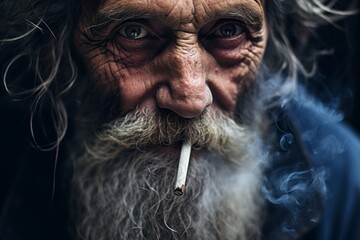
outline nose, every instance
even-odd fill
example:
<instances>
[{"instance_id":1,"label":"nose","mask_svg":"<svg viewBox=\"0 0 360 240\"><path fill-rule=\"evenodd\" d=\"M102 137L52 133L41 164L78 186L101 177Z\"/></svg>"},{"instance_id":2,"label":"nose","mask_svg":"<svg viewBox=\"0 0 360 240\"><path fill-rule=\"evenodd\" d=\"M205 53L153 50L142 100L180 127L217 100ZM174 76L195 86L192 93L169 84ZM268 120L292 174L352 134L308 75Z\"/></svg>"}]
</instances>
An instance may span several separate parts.
<instances>
[{"instance_id":1,"label":"nose","mask_svg":"<svg viewBox=\"0 0 360 240\"><path fill-rule=\"evenodd\" d=\"M163 81L157 90L156 96L156 100L159 107L170 110L184 118L193 118L202 114L207 107L211 105L213 100L211 91L207 83L207 75L206 62L202 57L201 49L195 46L190 49L182 48L177 46L165 56L162 68L164 82Z\"/></svg>"}]
</instances>

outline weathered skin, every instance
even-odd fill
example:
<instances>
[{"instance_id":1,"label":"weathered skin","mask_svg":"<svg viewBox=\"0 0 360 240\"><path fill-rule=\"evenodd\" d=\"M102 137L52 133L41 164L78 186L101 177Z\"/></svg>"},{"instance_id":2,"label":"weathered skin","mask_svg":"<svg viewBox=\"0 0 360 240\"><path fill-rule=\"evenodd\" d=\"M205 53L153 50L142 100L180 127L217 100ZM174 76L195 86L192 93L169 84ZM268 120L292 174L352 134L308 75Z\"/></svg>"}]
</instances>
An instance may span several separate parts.
<instances>
[{"instance_id":1,"label":"weathered skin","mask_svg":"<svg viewBox=\"0 0 360 240\"><path fill-rule=\"evenodd\" d=\"M228 115L233 115L237 97L242 94L253 80L261 61L265 48L267 37L267 32L262 4L261 0L165 0L107 0L100 4L84 8L75 36L75 44L78 52L87 67L91 79L103 90L104 94L115 93L119 96L119 113L124 114L140 108L161 108L170 110L185 118L193 118L202 114L206 108L210 107L222 111ZM131 39L125 34L135 30L137 38ZM105 25L101 19L105 16L107 20ZM225 37L224 32L231 33Z\"/></svg>"}]
</instances>

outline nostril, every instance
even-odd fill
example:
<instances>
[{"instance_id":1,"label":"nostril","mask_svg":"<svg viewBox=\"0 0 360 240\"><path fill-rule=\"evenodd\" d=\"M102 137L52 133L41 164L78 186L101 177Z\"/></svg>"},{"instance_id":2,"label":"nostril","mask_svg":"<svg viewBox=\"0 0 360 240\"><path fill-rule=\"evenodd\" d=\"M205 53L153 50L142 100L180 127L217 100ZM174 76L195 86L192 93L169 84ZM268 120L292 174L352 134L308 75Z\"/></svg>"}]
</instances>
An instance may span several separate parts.
<instances>
[{"instance_id":1,"label":"nostril","mask_svg":"<svg viewBox=\"0 0 360 240\"><path fill-rule=\"evenodd\" d=\"M170 110L180 116L184 118L193 118L197 117L203 113L207 107L211 105L212 101L212 96L209 88L207 87L203 90L199 92L192 91L184 89L182 92L177 92L171 91L169 87L165 86L161 86L158 90L156 96L156 100L159 108Z\"/></svg>"}]
</instances>

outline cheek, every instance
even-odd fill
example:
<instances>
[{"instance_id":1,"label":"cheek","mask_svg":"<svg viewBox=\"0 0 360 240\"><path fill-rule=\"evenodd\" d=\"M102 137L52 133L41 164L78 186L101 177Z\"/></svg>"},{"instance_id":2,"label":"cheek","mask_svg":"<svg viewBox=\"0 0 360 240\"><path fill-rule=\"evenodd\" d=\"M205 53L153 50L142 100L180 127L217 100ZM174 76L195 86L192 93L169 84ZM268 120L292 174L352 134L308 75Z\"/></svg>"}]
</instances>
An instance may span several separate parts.
<instances>
[{"instance_id":1,"label":"cheek","mask_svg":"<svg viewBox=\"0 0 360 240\"><path fill-rule=\"evenodd\" d=\"M149 72L148 67L144 67L140 69L136 68L118 68L118 71L114 74L114 78L115 78L118 84L119 94L121 105L120 109L121 113L125 113L134 109L141 106L145 105L148 107L155 108L155 103L152 97L155 95L156 87L157 82L156 81Z\"/></svg>"},{"instance_id":2,"label":"cheek","mask_svg":"<svg viewBox=\"0 0 360 240\"><path fill-rule=\"evenodd\" d=\"M229 67L219 63L218 59L214 70L209 76L209 82L215 98L221 107L232 114L234 114L235 107L239 98L252 86L253 81L255 81L256 77L262 58L264 50L264 47L256 46L249 46L248 48L244 48L238 51L226 52L223 51L219 53L225 58L230 59L234 64Z\"/></svg>"},{"instance_id":3,"label":"cheek","mask_svg":"<svg viewBox=\"0 0 360 240\"><path fill-rule=\"evenodd\" d=\"M236 102L238 96L245 88L245 83L251 81L243 79L243 72L238 69L229 70L231 69L224 70L217 67L214 72L211 74L209 76L208 84L212 92L214 99L214 104L224 111L232 115L235 108Z\"/></svg>"},{"instance_id":4,"label":"cheek","mask_svg":"<svg viewBox=\"0 0 360 240\"><path fill-rule=\"evenodd\" d=\"M89 50L83 47L87 45L83 45L77 49L85 65L90 83L98 94L104 98L100 100L111 98L110 101L117 101L113 104L119 107L118 112L123 113L134 108L143 101L151 92L155 83L151 80L150 75L145 68L134 68L120 64L112 54L106 54L99 48Z\"/></svg>"},{"instance_id":5,"label":"cheek","mask_svg":"<svg viewBox=\"0 0 360 240\"><path fill-rule=\"evenodd\" d=\"M159 77L156 78L150 64L139 67L132 67L126 66L115 61L113 57L101 54L99 50L95 50L83 56L86 60L91 79L104 95L118 96L115 100L120 108L119 110L122 114L132 110L139 106L152 108L157 107L154 98ZM207 68L208 72L206 81L210 88L214 99L213 106L232 116L239 95L243 94L248 88L254 79L262 57L257 57L261 51L255 48L250 49L243 49L237 54L233 53L226 55L240 60L233 67L225 67L218 63L215 59L208 55L207 60L202 59L207 62L212 66ZM255 49L259 53L254 53Z\"/></svg>"}]
</instances>

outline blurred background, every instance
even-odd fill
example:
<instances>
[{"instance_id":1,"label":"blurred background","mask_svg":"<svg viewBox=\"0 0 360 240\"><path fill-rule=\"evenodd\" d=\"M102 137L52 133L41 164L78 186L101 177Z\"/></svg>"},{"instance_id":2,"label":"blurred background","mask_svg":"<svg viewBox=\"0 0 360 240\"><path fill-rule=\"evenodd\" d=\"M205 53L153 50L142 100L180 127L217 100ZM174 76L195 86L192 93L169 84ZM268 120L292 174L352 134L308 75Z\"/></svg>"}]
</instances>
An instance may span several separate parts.
<instances>
[{"instance_id":1,"label":"blurred background","mask_svg":"<svg viewBox=\"0 0 360 240\"><path fill-rule=\"evenodd\" d=\"M15 194L24 194L25 197L35 193L39 195L34 198L29 199L29 206L33 206L44 207L32 203L43 197L50 199L53 186L54 158L55 152L41 152L32 148L31 143L31 135L29 125L29 107L31 104L31 100L15 101L6 94L2 82L0 84L0 189L0 221L1 215L6 214L6 205L5 200L1 195ZM333 55L328 55L320 56L318 62L318 70L313 78L309 80L307 86L310 91L328 105L332 106L339 111L343 113L345 122L359 134L360 132L360 14L358 14L347 18L339 22L338 27L332 26L321 27L317 32L317 37L309 40L309 44L315 44L320 48L332 51ZM18 168L24 168L33 169L35 172L28 172L30 178L40 184L23 185L23 191L13 192L12 184L16 184L16 175L14 174ZM351 0L340 0L340 7L345 6ZM34 213L45 212L35 209L28 209ZM359 8L359 0L357 0L356 3ZM33 189L37 186L43 189Z\"/></svg>"},{"instance_id":2,"label":"blurred background","mask_svg":"<svg viewBox=\"0 0 360 240\"><path fill-rule=\"evenodd\" d=\"M329 26L321 27L317 32L318 39L316 44L320 44L320 46L333 52L332 55L323 56L319 58L318 70L315 76L309 82L308 88L313 91L315 95L325 102L344 114L344 119L359 135L360 131L360 15L359 10L357 14L339 22L338 26ZM360 0L353 1L351 0L341 0L338 4L340 9L344 9L351 1L355 3L357 9L360 8Z\"/></svg>"}]
</instances>

